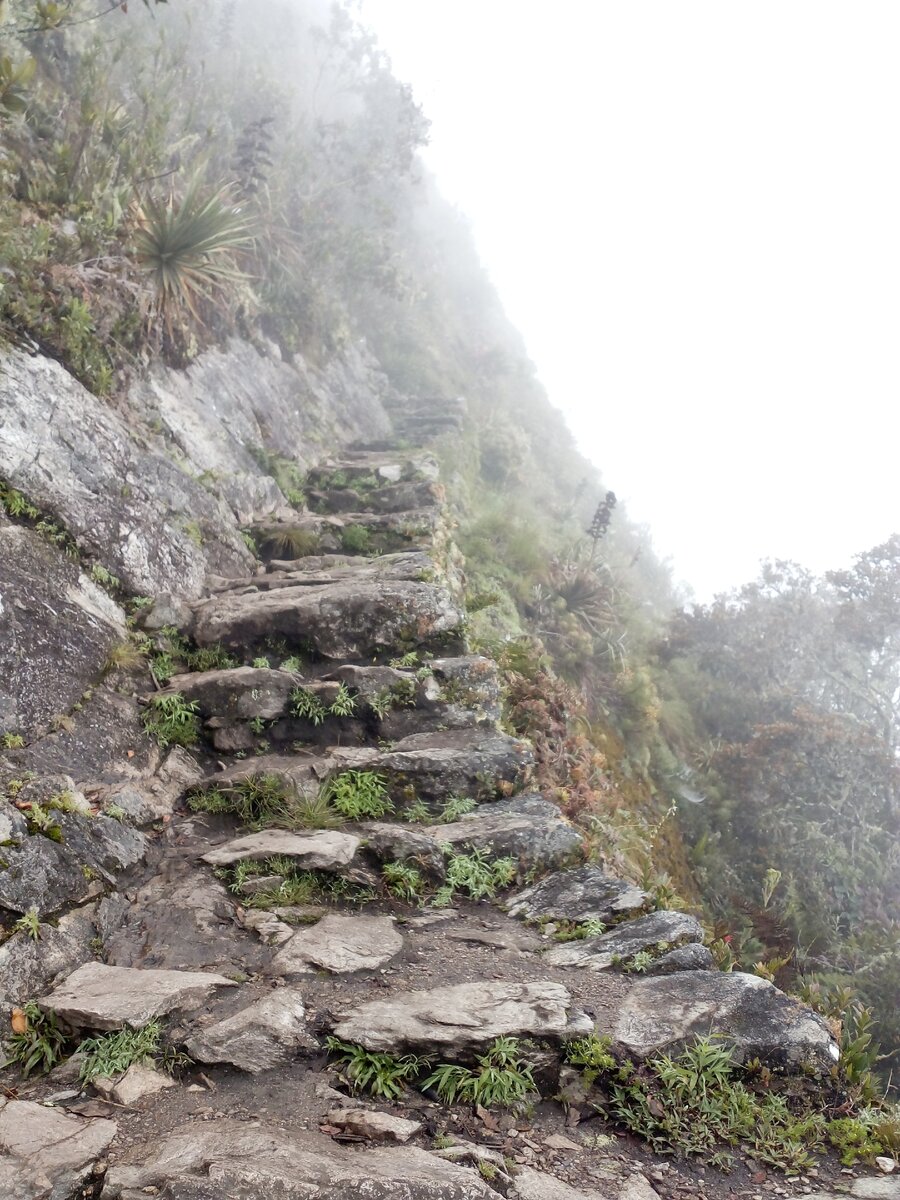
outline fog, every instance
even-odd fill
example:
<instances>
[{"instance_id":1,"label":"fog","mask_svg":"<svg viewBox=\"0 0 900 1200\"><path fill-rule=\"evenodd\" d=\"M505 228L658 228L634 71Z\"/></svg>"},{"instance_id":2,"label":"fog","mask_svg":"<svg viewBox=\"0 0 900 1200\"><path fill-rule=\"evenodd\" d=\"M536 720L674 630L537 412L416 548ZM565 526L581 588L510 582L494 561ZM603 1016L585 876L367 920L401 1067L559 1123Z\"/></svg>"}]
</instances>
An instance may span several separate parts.
<instances>
[{"instance_id":1,"label":"fog","mask_svg":"<svg viewBox=\"0 0 900 1200\"><path fill-rule=\"evenodd\" d=\"M894 134L900 91L894 60L900 17L895 5L818 3L723 5L714 2L619 4L454 0L363 0L361 11L432 119L431 144L424 154L444 190L470 216L481 253L555 403L563 409L581 444L636 517L650 523L656 546L702 597L753 577L762 556L791 557L817 570L840 565L900 527L895 479L898 420L898 168Z\"/></svg>"}]
</instances>

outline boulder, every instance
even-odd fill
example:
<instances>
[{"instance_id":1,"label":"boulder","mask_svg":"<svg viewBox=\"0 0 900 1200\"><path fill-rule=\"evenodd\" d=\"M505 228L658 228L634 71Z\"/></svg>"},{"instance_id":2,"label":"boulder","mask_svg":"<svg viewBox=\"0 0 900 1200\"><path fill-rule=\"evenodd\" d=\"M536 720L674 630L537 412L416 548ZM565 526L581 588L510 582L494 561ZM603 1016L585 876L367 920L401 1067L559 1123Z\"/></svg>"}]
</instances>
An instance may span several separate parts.
<instances>
[{"instance_id":1,"label":"boulder","mask_svg":"<svg viewBox=\"0 0 900 1200\"><path fill-rule=\"evenodd\" d=\"M243 935L235 923L235 898L206 870L178 858L169 860L164 871L127 896L121 892L107 897L99 905L97 922L103 942L103 958L115 966L195 971L212 970L224 974L259 972L268 958L265 948L249 935Z\"/></svg>"},{"instance_id":2,"label":"boulder","mask_svg":"<svg viewBox=\"0 0 900 1200\"><path fill-rule=\"evenodd\" d=\"M681 971L715 970L715 962L712 954L706 946L695 943L690 943L668 952L656 959L646 970L645 974L649 976L672 974Z\"/></svg>"},{"instance_id":3,"label":"boulder","mask_svg":"<svg viewBox=\"0 0 900 1200\"><path fill-rule=\"evenodd\" d=\"M473 1170L452 1164L415 1147L385 1147L359 1152L335 1144L320 1134L289 1131L270 1125L223 1119L209 1121L125 1150L107 1174L99 1200L140 1200L155 1189L166 1200L224 1200L225 1196L241 1200L274 1195L280 1200L344 1200L356 1194L369 1200L496 1200L497 1193Z\"/></svg>"},{"instance_id":4,"label":"boulder","mask_svg":"<svg viewBox=\"0 0 900 1200\"><path fill-rule=\"evenodd\" d=\"M620 1184L613 1179L604 1182L600 1190L592 1185L588 1189L577 1188L545 1172L525 1166L515 1175L515 1186L519 1200L620 1200Z\"/></svg>"},{"instance_id":5,"label":"boulder","mask_svg":"<svg viewBox=\"0 0 900 1200\"><path fill-rule=\"evenodd\" d=\"M84 863L71 848L42 835L36 834L25 837L19 846L2 847L0 858L6 866L0 870L0 907L22 915L34 907L41 916L51 914L86 897L90 884L83 870Z\"/></svg>"},{"instance_id":6,"label":"boulder","mask_svg":"<svg viewBox=\"0 0 900 1200\"><path fill-rule=\"evenodd\" d=\"M403 938L397 930L393 918L385 916L351 915L339 913L329 913L314 925L299 929L282 947L270 966L273 973L289 976L314 973L319 968L341 974L355 971L376 969L396 956L403 949Z\"/></svg>"},{"instance_id":7,"label":"boulder","mask_svg":"<svg viewBox=\"0 0 900 1200\"><path fill-rule=\"evenodd\" d=\"M240 667L175 675L162 694L178 693L197 705L197 711L203 719L217 718L226 724L248 721L258 718L273 720L283 715L288 709L291 693L302 681L294 672L263 668Z\"/></svg>"},{"instance_id":8,"label":"boulder","mask_svg":"<svg viewBox=\"0 0 900 1200\"><path fill-rule=\"evenodd\" d=\"M233 981L212 973L124 968L91 961L81 966L61 984L38 1001L40 1007L77 1029L112 1030L125 1028L140 1029L155 1018L179 1009L195 1008L209 998L218 987L236 987Z\"/></svg>"},{"instance_id":9,"label":"boulder","mask_svg":"<svg viewBox=\"0 0 900 1200\"><path fill-rule=\"evenodd\" d=\"M676 1053L696 1036L718 1035L734 1049L737 1062L755 1058L772 1068L796 1071L806 1067L820 1074L828 1072L839 1059L839 1050L824 1020L795 1000L789 998L767 981L750 974L707 971L690 971L638 981L622 1003L613 1031L614 1040L628 1053L642 1059L658 1053Z\"/></svg>"},{"instance_id":10,"label":"boulder","mask_svg":"<svg viewBox=\"0 0 900 1200\"><path fill-rule=\"evenodd\" d=\"M0 522L0 732L20 733L30 738L54 716L68 712L100 675L111 647L127 637L123 613L113 600L61 551L33 530ZM0 461L2 465L3 414L0 410Z\"/></svg>"},{"instance_id":11,"label":"boulder","mask_svg":"<svg viewBox=\"0 0 900 1200\"><path fill-rule=\"evenodd\" d=\"M304 834L295 834L281 829L268 829L237 838L202 855L202 861L214 866L225 866L243 860L262 860L275 856L284 856L295 860L298 868L334 871L350 864L360 845L360 838L347 833L331 830L319 830Z\"/></svg>"},{"instance_id":12,"label":"boulder","mask_svg":"<svg viewBox=\"0 0 900 1200\"><path fill-rule=\"evenodd\" d=\"M24 932L15 934L0 946L0 1005L20 1005L52 987L58 979L69 975L80 965L93 957L92 943L96 933L94 922L94 906L90 905L61 916L56 925L42 924L37 941Z\"/></svg>"},{"instance_id":13,"label":"boulder","mask_svg":"<svg viewBox=\"0 0 900 1200\"><path fill-rule=\"evenodd\" d=\"M471 848L487 850L493 857L511 857L517 860L522 875L533 869L544 871L561 866L579 854L583 845L582 838L575 828L563 819L560 809L535 793L482 805L471 814L455 822L428 827L425 832L434 842L450 844L458 852Z\"/></svg>"},{"instance_id":14,"label":"boulder","mask_svg":"<svg viewBox=\"0 0 900 1200\"><path fill-rule=\"evenodd\" d=\"M300 990L284 986L255 1000L232 1015L206 1025L184 1040L184 1048L195 1061L206 1063L226 1063L251 1073L256 1073L288 1063L300 1049L318 1049L318 1042L308 1033L305 1007Z\"/></svg>"},{"instance_id":15,"label":"boulder","mask_svg":"<svg viewBox=\"0 0 900 1200\"><path fill-rule=\"evenodd\" d=\"M695 917L676 911L660 911L623 923L611 931L600 936L559 944L546 952L545 960L559 966L577 966L596 972L617 966L627 970L637 954L647 952L658 958L660 953L690 943L701 943L704 935L702 927Z\"/></svg>"},{"instance_id":16,"label":"boulder","mask_svg":"<svg viewBox=\"0 0 900 1200\"><path fill-rule=\"evenodd\" d=\"M311 649L325 659L360 659L415 646L439 645L442 639L459 635L463 614L446 590L427 583L395 581L340 582L315 588L305 587L280 588L266 593L224 594L198 604L192 634L202 646L217 642L246 652L273 637L283 637L290 646Z\"/></svg>"},{"instance_id":17,"label":"boulder","mask_svg":"<svg viewBox=\"0 0 900 1200\"><path fill-rule=\"evenodd\" d=\"M4 401L0 414L0 475L22 490L44 514L59 521L84 551L121 579L131 594L154 595L166 592L185 597L200 595L207 570L230 575L249 568L253 560L227 507L159 448L150 448L145 437L138 437L112 405L88 391L52 359L12 351L4 355ZM54 654L64 662L57 642Z\"/></svg>"},{"instance_id":18,"label":"boulder","mask_svg":"<svg viewBox=\"0 0 900 1200\"><path fill-rule=\"evenodd\" d=\"M512 983L486 981L404 993L368 1002L341 1014L334 1028L335 1035L344 1040L361 1044L368 1050L393 1052L409 1048L437 1049L463 1052L485 1044L502 1035L542 1037L556 1040L591 1032L591 1022L573 1007L571 994L560 984L547 981Z\"/></svg>"},{"instance_id":19,"label":"boulder","mask_svg":"<svg viewBox=\"0 0 900 1200\"><path fill-rule=\"evenodd\" d=\"M325 1118L326 1123L346 1134L377 1142L405 1143L423 1128L422 1122L404 1119L388 1113L360 1108L341 1108L330 1109Z\"/></svg>"},{"instance_id":20,"label":"boulder","mask_svg":"<svg viewBox=\"0 0 900 1200\"><path fill-rule=\"evenodd\" d=\"M126 824L102 814L93 817L75 813L59 812L58 823L61 833L63 846L77 857L83 867L88 867L109 882L114 882L116 874L140 862L146 853L147 840L144 834Z\"/></svg>"},{"instance_id":21,"label":"boulder","mask_svg":"<svg viewBox=\"0 0 900 1200\"><path fill-rule=\"evenodd\" d=\"M67 1200L71 1197L95 1194L86 1190L94 1181L94 1165L101 1160L117 1132L117 1124L111 1120L82 1118L38 1103L0 1098L0 1195L17 1200Z\"/></svg>"},{"instance_id":22,"label":"boulder","mask_svg":"<svg viewBox=\"0 0 900 1200\"><path fill-rule=\"evenodd\" d=\"M162 1072L141 1063L133 1063L117 1080L98 1076L92 1080L92 1086L100 1095L118 1104L130 1107L135 1105L141 1100L177 1085L171 1077Z\"/></svg>"},{"instance_id":23,"label":"boulder","mask_svg":"<svg viewBox=\"0 0 900 1200\"><path fill-rule=\"evenodd\" d=\"M513 896L508 902L507 908L510 915L533 920L566 920L578 923L593 920L611 923L622 918L638 914L648 903L649 897L635 885L607 876L596 866L586 865L580 868L555 873Z\"/></svg>"},{"instance_id":24,"label":"boulder","mask_svg":"<svg viewBox=\"0 0 900 1200\"><path fill-rule=\"evenodd\" d=\"M460 729L416 734L400 740L392 749L374 757L369 769L381 772L387 777L391 793L398 805L419 799L433 805L455 796L487 801L517 789L525 782L534 758L530 743L490 729Z\"/></svg>"}]
</instances>

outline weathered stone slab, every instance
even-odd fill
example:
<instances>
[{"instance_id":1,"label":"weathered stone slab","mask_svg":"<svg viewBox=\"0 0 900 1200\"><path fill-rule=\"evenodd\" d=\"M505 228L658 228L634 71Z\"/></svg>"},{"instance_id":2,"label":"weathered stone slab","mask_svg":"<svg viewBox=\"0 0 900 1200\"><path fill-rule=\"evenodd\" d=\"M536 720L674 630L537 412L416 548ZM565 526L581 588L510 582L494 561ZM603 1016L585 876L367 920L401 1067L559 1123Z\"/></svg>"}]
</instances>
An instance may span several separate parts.
<instances>
[{"instance_id":1,"label":"weathered stone slab","mask_svg":"<svg viewBox=\"0 0 900 1200\"><path fill-rule=\"evenodd\" d=\"M141 1063L135 1063L124 1072L118 1079L99 1077L93 1079L92 1085L96 1091L106 1098L112 1099L115 1103L127 1106L133 1106L146 1097L158 1094L161 1091L178 1085L169 1075Z\"/></svg>"},{"instance_id":2,"label":"weathered stone slab","mask_svg":"<svg viewBox=\"0 0 900 1200\"><path fill-rule=\"evenodd\" d=\"M336 974L375 969L396 956L403 947L403 940L391 917L329 913L312 926L301 928L285 943L273 961L271 969L274 973L286 975L309 974L321 967Z\"/></svg>"},{"instance_id":3,"label":"weathered stone slab","mask_svg":"<svg viewBox=\"0 0 900 1200\"><path fill-rule=\"evenodd\" d=\"M141 1028L155 1018L178 1009L192 1008L204 1002L219 987L235 987L235 982L211 973L125 968L93 962L82 965L52 992L38 1001L41 1008L54 1013L73 1027L103 1030Z\"/></svg>"},{"instance_id":4,"label":"weathered stone slab","mask_svg":"<svg viewBox=\"0 0 900 1200\"><path fill-rule=\"evenodd\" d=\"M608 923L640 912L648 902L648 895L635 885L605 875L598 867L587 865L576 869L552 874L535 885L514 895L508 903L508 910L511 915L528 919L567 920L575 922L598 920Z\"/></svg>"},{"instance_id":5,"label":"weathered stone slab","mask_svg":"<svg viewBox=\"0 0 900 1200\"><path fill-rule=\"evenodd\" d=\"M24 932L15 934L0 946L0 1005L20 1005L51 987L58 978L68 976L82 963L93 957L92 940L96 935L93 904L63 915L56 925L42 924L37 941Z\"/></svg>"},{"instance_id":6,"label":"weathered stone slab","mask_svg":"<svg viewBox=\"0 0 900 1200\"><path fill-rule=\"evenodd\" d=\"M46 837L37 834L25 837L18 847L4 847L3 857L7 864L6 869L0 871L0 907L24 914L34 907L43 917L85 897L89 885L82 869L82 863L73 850Z\"/></svg>"},{"instance_id":7,"label":"weathered stone slab","mask_svg":"<svg viewBox=\"0 0 900 1200\"><path fill-rule=\"evenodd\" d=\"M327 1113L325 1119L327 1123L349 1134L376 1142L405 1143L423 1128L422 1122L404 1119L384 1112L359 1108L334 1108Z\"/></svg>"},{"instance_id":8,"label":"weathered stone slab","mask_svg":"<svg viewBox=\"0 0 900 1200\"><path fill-rule=\"evenodd\" d=\"M255 1074L282 1065L290 1060L300 1048L316 1049L319 1045L307 1030L305 1005L299 989L284 987L275 990L253 1002L233 1015L205 1026L184 1041L185 1050L194 1060L205 1063L226 1063Z\"/></svg>"},{"instance_id":9,"label":"weathered stone slab","mask_svg":"<svg viewBox=\"0 0 900 1200\"><path fill-rule=\"evenodd\" d=\"M393 1051L408 1047L430 1047L463 1051L486 1043L501 1035L557 1038L591 1031L591 1022L573 1007L571 995L561 984L547 981L525 983L481 982L404 993L363 1004L342 1014L333 1031L342 1039L358 1043L373 1051Z\"/></svg>"},{"instance_id":10,"label":"weathered stone slab","mask_svg":"<svg viewBox=\"0 0 900 1200\"><path fill-rule=\"evenodd\" d=\"M425 583L402 581L341 582L319 587L281 588L264 593L217 596L197 606L193 634L201 646L217 642L244 650L275 636L284 637L290 646L308 645L326 659L361 659L389 650L432 643L459 630L464 615L446 589Z\"/></svg>"},{"instance_id":11,"label":"weathered stone slab","mask_svg":"<svg viewBox=\"0 0 900 1200\"><path fill-rule=\"evenodd\" d=\"M154 1188L178 1200L214 1200L227 1196L247 1200L261 1196L277 1196L279 1200L344 1200L355 1195L371 1200L496 1200L497 1194L474 1170L461 1167L414 1147L380 1147L362 1153L334 1144L317 1133L290 1132L276 1127L229 1120L216 1120L125 1150L107 1174L100 1200L134 1200Z\"/></svg>"},{"instance_id":12,"label":"weathered stone slab","mask_svg":"<svg viewBox=\"0 0 900 1200\"><path fill-rule=\"evenodd\" d=\"M656 959L647 969L645 974L650 976L671 974L682 971L711 970L716 969L715 961L711 952L706 946L695 943L691 943L670 951Z\"/></svg>"},{"instance_id":13,"label":"weathered stone slab","mask_svg":"<svg viewBox=\"0 0 900 1200\"><path fill-rule=\"evenodd\" d=\"M682 912L660 911L626 922L609 932L596 937L559 944L546 952L545 960L559 966L577 966L593 971L600 971L617 966L627 969L638 953L647 952L657 955L664 949L672 949L687 943L700 943L704 936L702 927L696 918Z\"/></svg>"},{"instance_id":14,"label":"weathered stone slab","mask_svg":"<svg viewBox=\"0 0 900 1200\"><path fill-rule=\"evenodd\" d=\"M530 743L490 729L457 729L445 731L414 734L401 740L390 750L376 757L369 768L383 773L387 777L392 795L398 803L420 799L434 804L454 796L470 797L479 801L490 801L523 785L533 761L533 753Z\"/></svg>"},{"instance_id":15,"label":"weathered stone slab","mask_svg":"<svg viewBox=\"0 0 900 1200\"><path fill-rule=\"evenodd\" d=\"M17 1200L64 1200L82 1194L80 1188L91 1180L95 1161L102 1158L117 1132L116 1122L104 1119L86 1119L34 1102L0 1099L0 1195Z\"/></svg>"},{"instance_id":16,"label":"weathered stone slab","mask_svg":"<svg viewBox=\"0 0 900 1200\"><path fill-rule=\"evenodd\" d=\"M274 856L285 856L296 860L298 867L306 869L336 870L352 862L362 840L352 834L331 830L321 830L305 834L295 834L284 830L270 829L243 836L214 849L201 856L203 861L214 866L223 866L244 860L261 860Z\"/></svg>"},{"instance_id":17,"label":"weathered stone slab","mask_svg":"<svg viewBox=\"0 0 900 1200\"><path fill-rule=\"evenodd\" d=\"M820 1073L829 1071L839 1057L839 1050L825 1022L805 1006L787 997L770 983L752 974L693 971L638 981L623 1002L613 1033L614 1040L635 1057L644 1058L657 1053L672 1053L689 1043L694 1036L720 1035L726 1044L733 1045L737 1061L755 1058L772 1067L793 1070L808 1067Z\"/></svg>"},{"instance_id":18,"label":"weathered stone slab","mask_svg":"<svg viewBox=\"0 0 900 1200\"><path fill-rule=\"evenodd\" d=\"M522 875L533 869L546 871L570 861L581 851L583 844L581 836L573 826L564 820L558 807L545 800L538 794L530 794L482 805L471 814L455 822L428 827L424 831L434 842L450 844L457 851L470 847L487 850L493 857L512 857L517 860Z\"/></svg>"}]
</instances>

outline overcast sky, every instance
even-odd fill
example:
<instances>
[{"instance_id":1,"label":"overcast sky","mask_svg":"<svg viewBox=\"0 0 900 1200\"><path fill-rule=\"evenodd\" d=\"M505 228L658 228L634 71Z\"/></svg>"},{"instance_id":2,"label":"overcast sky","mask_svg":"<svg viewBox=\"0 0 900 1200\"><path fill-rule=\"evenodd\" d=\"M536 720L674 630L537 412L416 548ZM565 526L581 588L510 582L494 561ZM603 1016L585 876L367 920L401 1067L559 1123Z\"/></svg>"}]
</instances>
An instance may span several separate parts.
<instances>
[{"instance_id":1,"label":"overcast sky","mask_svg":"<svg viewBox=\"0 0 900 1200\"><path fill-rule=\"evenodd\" d=\"M894 0L755 0L362 0L361 11L433 122L428 161L445 191L472 219L480 252L554 402L565 412L580 444L637 519L650 524L656 546L701 598L754 577L761 557L789 557L821 571L900 531L900 341L900 70L900 5Z\"/></svg>"}]
</instances>

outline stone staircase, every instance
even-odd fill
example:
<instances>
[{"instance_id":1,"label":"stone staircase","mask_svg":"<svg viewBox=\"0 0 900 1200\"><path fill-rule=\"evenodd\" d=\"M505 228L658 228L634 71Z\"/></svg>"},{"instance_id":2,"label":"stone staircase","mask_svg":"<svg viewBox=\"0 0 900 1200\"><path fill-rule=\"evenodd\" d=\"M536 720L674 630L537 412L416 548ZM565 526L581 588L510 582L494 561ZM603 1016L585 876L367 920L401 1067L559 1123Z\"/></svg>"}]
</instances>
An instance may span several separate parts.
<instances>
[{"instance_id":1,"label":"stone staircase","mask_svg":"<svg viewBox=\"0 0 900 1200\"><path fill-rule=\"evenodd\" d=\"M328 1034L375 1052L464 1062L498 1036L535 1039L546 1097L560 1092L560 1050L567 1040L596 1032L636 1061L685 1046L695 1034L720 1034L745 1058L780 1071L827 1075L839 1052L822 1020L758 977L714 971L699 922L683 912L652 911L651 898L631 882L611 878L587 860L582 835L549 800L529 788L532 748L501 729L501 690L496 664L466 647L461 567L447 526L436 463L426 451L360 449L310 472L304 528L319 540L316 554L271 560L258 575L217 581L184 615L181 633L199 646L222 646L240 662L234 667L175 676L161 693L193 704L207 747L183 808L149 835L121 827L141 844L138 865L133 845L118 889L94 898L92 941L74 931L46 962L2 989L17 1004L31 998L36 978L44 983L40 1007L84 1035L167 1020L166 1039L194 1060L178 1085L146 1068L140 1078L105 1081L102 1115L64 1068L0 1104L0 1197L191 1200L398 1198L405 1200L644 1200L681 1193L650 1155L572 1143L578 1116L554 1103L504 1126L410 1090L393 1106L335 1090L322 1051ZM337 823L329 794L362 778L377 781L380 812ZM288 821L247 829L229 811L235 801L261 804L277 795L314 828ZM484 895L453 878L461 859L504 866ZM450 1129L457 1145L437 1150L432 1136ZM589 936L556 942L552 934L579 927ZM398 892L403 879L415 881L406 901Z\"/></svg>"}]
</instances>

